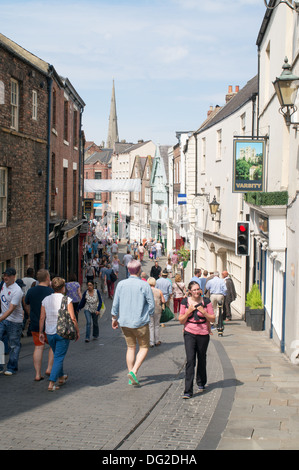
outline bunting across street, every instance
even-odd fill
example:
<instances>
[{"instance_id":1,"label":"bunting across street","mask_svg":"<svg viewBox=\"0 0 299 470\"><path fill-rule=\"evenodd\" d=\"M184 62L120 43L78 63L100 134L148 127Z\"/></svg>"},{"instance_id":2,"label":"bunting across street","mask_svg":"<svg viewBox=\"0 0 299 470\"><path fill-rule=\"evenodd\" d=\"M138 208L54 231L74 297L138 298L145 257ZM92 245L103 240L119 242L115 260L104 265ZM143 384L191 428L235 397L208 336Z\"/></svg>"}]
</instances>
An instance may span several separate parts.
<instances>
[{"instance_id":1,"label":"bunting across street","mask_svg":"<svg viewBox=\"0 0 299 470\"><path fill-rule=\"evenodd\" d=\"M141 179L120 179L122 180L110 179L105 180L99 179L84 180L84 192L111 192L116 191L126 192L124 191L131 192L141 192Z\"/></svg>"}]
</instances>

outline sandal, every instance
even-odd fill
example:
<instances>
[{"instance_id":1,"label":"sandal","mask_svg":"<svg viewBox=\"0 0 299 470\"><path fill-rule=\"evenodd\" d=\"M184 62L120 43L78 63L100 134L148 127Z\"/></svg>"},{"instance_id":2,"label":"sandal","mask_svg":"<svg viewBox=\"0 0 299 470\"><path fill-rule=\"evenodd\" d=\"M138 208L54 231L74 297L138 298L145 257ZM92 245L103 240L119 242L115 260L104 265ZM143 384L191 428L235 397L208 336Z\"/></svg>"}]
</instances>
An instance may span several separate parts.
<instances>
[{"instance_id":1,"label":"sandal","mask_svg":"<svg viewBox=\"0 0 299 470\"><path fill-rule=\"evenodd\" d=\"M59 378L58 383L61 385L65 384L68 378L68 375L64 375L63 377L62 375L62 379L60 379Z\"/></svg>"},{"instance_id":2,"label":"sandal","mask_svg":"<svg viewBox=\"0 0 299 470\"><path fill-rule=\"evenodd\" d=\"M50 392L54 391L59 390L60 387L56 385L52 385L54 386L50 388L48 388L48 391L52 391Z\"/></svg>"}]
</instances>

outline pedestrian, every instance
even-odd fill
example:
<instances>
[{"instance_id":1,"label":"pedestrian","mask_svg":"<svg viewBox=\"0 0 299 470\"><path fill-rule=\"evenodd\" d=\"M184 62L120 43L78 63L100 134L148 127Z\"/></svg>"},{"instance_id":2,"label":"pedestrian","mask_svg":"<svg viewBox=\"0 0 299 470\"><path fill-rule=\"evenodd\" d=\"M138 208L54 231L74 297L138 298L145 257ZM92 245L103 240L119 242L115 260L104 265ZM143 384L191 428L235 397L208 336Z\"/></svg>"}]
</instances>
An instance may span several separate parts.
<instances>
[{"instance_id":1,"label":"pedestrian","mask_svg":"<svg viewBox=\"0 0 299 470\"><path fill-rule=\"evenodd\" d=\"M169 275L172 274L172 268L171 259L172 258L168 257L167 266L166 264L166 269Z\"/></svg>"},{"instance_id":2,"label":"pedestrian","mask_svg":"<svg viewBox=\"0 0 299 470\"><path fill-rule=\"evenodd\" d=\"M45 344L49 342L45 333L44 343L41 343L39 337L39 325L42 301L46 297L55 292L50 286L51 282L49 272L45 269L40 269L37 273L37 278L38 284L35 286L29 289L25 297L25 302L30 308L30 325L34 346L33 359L33 363L35 371L35 381L39 381L45 378L41 375L42 361ZM54 358L53 351L50 346L48 354L48 361L46 371L46 375L50 376Z\"/></svg>"},{"instance_id":3,"label":"pedestrian","mask_svg":"<svg viewBox=\"0 0 299 470\"><path fill-rule=\"evenodd\" d=\"M179 274L176 274L175 279L172 286L173 290L173 296L174 310L175 320L178 320L178 316L180 311L180 307L182 299L187 295L187 292L186 287Z\"/></svg>"},{"instance_id":4,"label":"pedestrian","mask_svg":"<svg viewBox=\"0 0 299 470\"><path fill-rule=\"evenodd\" d=\"M150 347L158 346L161 345L160 336L160 320L162 312L162 307L164 303L165 305L165 300L163 294L161 290L156 288L156 279L150 276L147 281L151 287L154 299L155 304L155 308L154 313L150 318L149 328L150 330Z\"/></svg>"},{"instance_id":5,"label":"pedestrian","mask_svg":"<svg viewBox=\"0 0 299 470\"><path fill-rule=\"evenodd\" d=\"M173 252L171 256L172 272L173 278L177 274L178 268L178 263L179 263L177 251L175 250L173 250Z\"/></svg>"},{"instance_id":6,"label":"pedestrian","mask_svg":"<svg viewBox=\"0 0 299 470\"><path fill-rule=\"evenodd\" d=\"M123 260L124 265L126 269L126 275L127 279L129 277L128 264L133 260L133 256L132 256L130 251L128 248L126 255L124 255Z\"/></svg>"},{"instance_id":7,"label":"pedestrian","mask_svg":"<svg viewBox=\"0 0 299 470\"><path fill-rule=\"evenodd\" d=\"M222 277L224 280L226 285L227 293L224 298L223 313L223 319L229 321L231 321L232 317L231 308L231 304L237 297L236 291L235 288L234 283L231 277L229 276L228 271L223 271L222 273Z\"/></svg>"},{"instance_id":8,"label":"pedestrian","mask_svg":"<svg viewBox=\"0 0 299 470\"><path fill-rule=\"evenodd\" d=\"M138 248L140 262L142 262L143 261L145 249L142 243L141 242Z\"/></svg>"},{"instance_id":9,"label":"pedestrian","mask_svg":"<svg viewBox=\"0 0 299 470\"><path fill-rule=\"evenodd\" d=\"M155 261L154 267L153 265L150 272L150 277L154 277L157 281L158 280L161 274L162 270L163 269L159 266L158 261Z\"/></svg>"},{"instance_id":10,"label":"pedestrian","mask_svg":"<svg viewBox=\"0 0 299 470\"><path fill-rule=\"evenodd\" d=\"M204 270L202 274L202 278L201 276L200 281L201 288L203 293L205 292L205 288L208 276L208 271L206 270Z\"/></svg>"},{"instance_id":11,"label":"pedestrian","mask_svg":"<svg viewBox=\"0 0 299 470\"><path fill-rule=\"evenodd\" d=\"M108 295L108 297L112 299L114 294L114 290L115 276L116 276L110 264L109 265L108 263L107 268L105 275L105 281L107 285Z\"/></svg>"},{"instance_id":12,"label":"pedestrian","mask_svg":"<svg viewBox=\"0 0 299 470\"><path fill-rule=\"evenodd\" d=\"M92 331L93 339L97 339L99 336L99 327L98 322L101 308L102 304L102 300L100 292L95 287L93 282L89 281L87 284L87 290L84 292L78 308L80 310L84 308L84 312L86 320L86 325L85 342L90 342L91 332L91 324L92 326Z\"/></svg>"},{"instance_id":13,"label":"pedestrian","mask_svg":"<svg viewBox=\"0 0 299 470\"><path fill-rule=\"evenodd\" d=\"M140 261L133 260L128 265L128 269L130 277L119 282L117 286L111 311L112 319L112 328L116 329L120 326L125 338L127 346L126 360L130 385L139 385L139 381L137 378L137 374L148 353L150 336L149 329L150 316L154 314L155 306L153 294L151 288L148 283L140 280L141 266ZM139 347L138 351L136 356L136 352L137 342Z\"/></svg>"},{"instance_id":14,"label":"pedestrian","mask_svg":"<svg viewBox=\"0 0 299 470\"><path fill-rule=\"evenodd\" d=\"M222 304L222 306L224 302L224 298L227 293L227 289L224 280L219 278L219 273L217 270L214 274L213 278L207 281L206 283L205 290L209 291L210 293L210 299L212 303L213 309L215 313L216 321L216 326L218 323L218 319L219 315L218 308L218 303Z\"/></svg>"},{"instance_id":15,"label":"pedestrian","mask_svg":"<svg viewBox=\"0 0 299 470\"><path fill-rule=\"evenodd\" d=\"M158 261L161 258L162 254L162 245L160 241L158 241L155 246L156 248Z\"/></svg>"},{"instance_id":16,"label":"pedestrian","mask_svg":"<svg viewBox=\"0 0 299 470\"><path fill-rule=\"evenodd\" d=\"M141 279L145 281L147 281L149 277L145 272L142 272L141 275Z\"/></svg>"},{"instance_id":17,"label":"pedestrian","mask_svg":"<svg viewBox=\"0 0 299 470\"><path fill-rule=\"evenodd\" d=\"M54 355L53 364L49 379L48 391L54 391L60 388L59 386L64 384L68 377L64 372L63 367L63 363L69 346L70 340L63 338L57 334L57 323L59 311L61 307L62 301L65 294L65 279L56 276L52 281L51 285L54 292L50 295L45 297L42 302L39 326L39 339L41 343L45 343L45 335L47 336L48 342L53 351ZM68 311L76 329L77 335L76 341L80 338L79 329L71 299L67 296ZM59 385L55 385L57 380Z\"/></svg>"},{"instance_id":18,"label":"pedestrian","mask_svg":"<svg viewBox=\"0 0 299 470\"><path fill-rule=\"evenodd\" d=\"M156 260L157 256L157 249L155 244L152 244L151 249L151 255L152 255L151 257Z\"/></svg>"},{"instance_id":19,"label":"pedestrian","mask_svg":"<svg viewBox=\"0 0 299 470\"><path fill-rule=\"evenodd\" d=\"M162 273L162 276L157 280L156 284L156 288L160 289L162 291L165 301L166 304L169 305L172 294L172 284L170 280L168 278L168 273L166 269L164 269Z\"/></svg>"},{"instance_id":20,"label":"pedestrian","mask_svg":"<svg viewBox=\"0 0 299 470\"><path fill-rule=\"evenodd\" d=\"M99 280L100 280L101 292L103 293L107 293L107 284L105 283L105 279L107 268L107 262L106 259L100 267Z\"/></svg>"},{"instance_id":21,"label":"pedestrian","mask_svg":"<svg viewBox=\"0 0 299 470\"><path fill-rule=\"evenodd\" d=\"M75 315L78 322L78 315L79 311L78 308L81 298L82 298L81 287L79 283L75 274L71 273L69 278L69 282L66 283L66 295L67 295L72 299Z\"/></svg>"},{"instance_id":22,"label":"pedestrian","mask_svg":"<svg viewBox=\"0 0 299 470\"><path fill-rule=\"evenodd\" d=\"M194 276L191 278L190 282L196 281L200 286L202 290L201 281L201 276L202 272L201 269L195 268L194 272Z\"/></svg>"},{"instance_id":23,"label":"pedestrian","mask_svg":"<svg viewBox=\"0 0 299 470\"><path fill-rule=\"evenodd\" d=\"M33 285L33 284L36 285L37 281L37 280L35 277L34 269L30 267L29 267L26 272L26 277L23 277L22 280L24 282L25 286L24 291L25 295L26 295L28 291Z\"/></svg>"},{"instance_id":24,"label":"pedestrian","mask_svg":"<svg viewBox=\"0 0 299 470\"><path fill-rule=\"evenodd\" d=\"M18 371L18 362L21 345L21 339L24 313L22 305L23 291L15 281L16 270L11 267L6 269L2 276L4 281L1 290L1 302L0 325L0 342L7 338L9 346L9 360L6 367L5 375L10 376L14 374ZM3 373L4 369L4 365L0 364L0 373Z\"/></svg>"},{"instance_id":25,"label":"pedestrian","mask_svg":"<svg viewBox=\"0 0 299 470\"><path fill-rule=\"evenodd\" d=\"M35 273L33 268L29 267L26 272L26 276L22 278L23 283L24 281L25 286L23 290L25 295L27 294L28 290L32 287L37 284L37 281L35 277ZM30 326L29 313L28 315L26 308L24 311L23 330L25 330L27 322L28 322L27 332L27 336L31 336Z\"/></svg>"},{"instance_id":26,"label":"pedestrian","mask_svg":"<svg viewBox=\"0 0 299 470\"><path fill-rule=\"evenodd\" d=\"M112 266L111 266L117 277L118 279L119 273L119 267L120 265L124 266L123 262L122 264L117 254L113 256L112 262Z\"/></svg>"},{"instance_id":27,"label":"pedestrian","mask_svg":"<svg viewBox=\"0 0 299 470\"><path fill-rule=\"evenodd\" d=\"M118 246L115 240L112 244L111 249L111 253L113 257L118 254Z\"/></svg>"},{"instance_id":28,"label":"pedestrian","mask_svg":"<svg viewBox=\"0 0 299 470\"><path fill-rule=\"evenodd\" d=\"M91 261L89 261L86 270L86 279L88 284L89 280L91 282L93 282L95 277L95 270L93 266Z\"/></svg>"},{"instance_id":29,"label":"pedestrian","mask_svg":"<svg viewBox=\"0 0 299 470\"><path fill-rule=\"evenodd\" d=\"M199 393L205 389L207 381L206 358L207 350L210 339L210 322L215 322L215 317L211 302L207 299L202 297L202 292L199 285L196 281L191 281L188 286L191 296L183 299L180 308L179 322L184 325L184 340L186 355L185 380L185 386L183 398L188 399L193 396L193 385L195 373L196 360L197 358L196 381Z\"/></svg>"}]
</instances>

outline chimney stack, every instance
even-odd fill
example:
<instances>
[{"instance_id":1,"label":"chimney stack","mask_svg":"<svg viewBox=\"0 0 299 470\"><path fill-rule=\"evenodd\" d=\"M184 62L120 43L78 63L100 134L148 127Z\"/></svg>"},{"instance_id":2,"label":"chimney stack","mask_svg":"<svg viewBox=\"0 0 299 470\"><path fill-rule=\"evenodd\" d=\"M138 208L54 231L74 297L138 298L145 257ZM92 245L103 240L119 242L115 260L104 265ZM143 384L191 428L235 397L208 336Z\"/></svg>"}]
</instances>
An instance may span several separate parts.
<instances>
[{"instance_id":1,"label":"chimney stack","mask_svg":"<svg viewBox=\"0 0 299 470\"><path fill-rule=\"evenodd\" d=\"M239 91L239 86L235 86L235 92L233 92L233 87L230 85L228 88L228 93L225 98L227 104Z\"/></svg>"},{"instance_id":2,"label":"chimney stack","mask_svg":"<svg viewBox=\"0 0 299 470\"><path fill-rule=\"evenodd\" d=\"M213 106L210 106L210 108L207 113L208 118L213 111Z\"/></svg>"}]
</instances>

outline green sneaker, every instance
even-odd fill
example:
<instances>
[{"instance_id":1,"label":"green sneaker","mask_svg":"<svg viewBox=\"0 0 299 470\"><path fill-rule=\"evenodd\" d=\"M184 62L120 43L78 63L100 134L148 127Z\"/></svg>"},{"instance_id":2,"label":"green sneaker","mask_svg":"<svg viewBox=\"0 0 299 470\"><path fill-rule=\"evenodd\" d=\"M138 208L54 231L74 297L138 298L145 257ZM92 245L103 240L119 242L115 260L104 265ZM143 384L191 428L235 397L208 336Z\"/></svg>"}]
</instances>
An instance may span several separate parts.
<instances>
[{"instance_id":1,"label":"green sneaker","mask_svg":"<svg viewBox=\"0 0 299 470\"><path fill-rule=\"evenodd\" d=\"M140 385L138 380L135 374L131 371L132 372L129 372L128 376L131 381L132 381L133 385Z\"/></svg>"}]
</instances>

